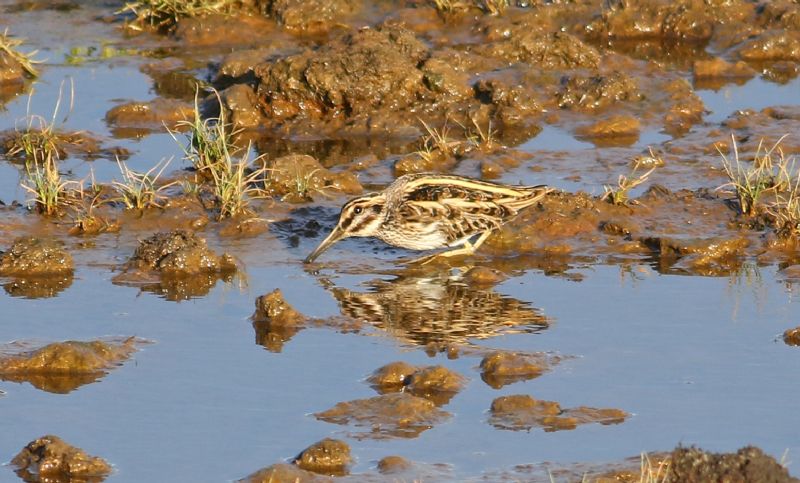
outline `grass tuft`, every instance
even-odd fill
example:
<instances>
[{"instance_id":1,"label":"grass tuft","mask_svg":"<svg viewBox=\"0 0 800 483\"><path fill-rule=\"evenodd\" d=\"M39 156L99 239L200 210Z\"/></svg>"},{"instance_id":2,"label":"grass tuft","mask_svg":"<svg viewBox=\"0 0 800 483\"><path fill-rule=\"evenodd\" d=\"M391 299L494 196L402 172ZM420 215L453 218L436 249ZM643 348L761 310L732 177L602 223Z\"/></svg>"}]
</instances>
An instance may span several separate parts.
<instances>
[{"instance_id":1,"label":"grass tuft","mask_svg":"<svg viewBox=\"0 0 800 483\"><path fill-rule=\"evenodd\" d=\"M0 50L12 59L17 62L28 75L35 78L40 75L34 64L42 63L42 61L33 58L38 53L38 49L27 53L22 53L17 49L25 42L20 39L10 38L7 27L0 36Z\"/></svg>"},{"instance_id":2,"label":"grass tuft","mask_svg":"<svg viewBox=\"0 0 800 483\"><path fill-rule=\"evenodd\" d=\"M800 170L797 166L796 159L792 156L791 161L784 159L779 163L780 181L779 186L783 188L775 190L775 199L766 209L767 214L774 220L775 229L779 236L787 237L800 237Z\"/></svg>"},{"instance_id":3,"label":"grass tuft","mask_svg":"<svg viewBox=\"0 0 800 483\"><path fill-rule=\"evenodd\" d=\"M50 216L58 214L62 205L68 204L69 196L69 186L75 182L64 180L59 171L57 159L51 155L41 158L35 157L26 163L26 176L20 185L32 195L32 200L40 213Z\"/></svg>"},{"instance_id":4,"label":"grass tuft","mask_svg":"<svg viewBox=\"0 0 800 483\"><path fill-rule=\"evenodd\" d=\"M40 161L49 158L60 159L61 153L60 145L63 141L63 135L56 129L59 122L58 117L62 106L64 81L59 88L59 94L50 120L36 114L30 114L30 105L35 91L33 89L28 97L27 112L25 126L21 131L17 126L17 136L10 141L7 153L9 157L24 156L26 163L36 160ZM65 122L74 107L74 83L70 78L70 89L69 108L61 123Z\"/></svg>"},{"instance_id":5,"label":"grass tuft","mask_svg":"<svg viewBox=\"0 0 800 483\"><path fill-rule=\"evenodd\" d=\"M765 148L763 139L760 141L752 161L746 164L741 160L737 143L732 134L731 145L734 156L732 161L718 148L718 152L722 158L722 166L730 181L717 189L733 187L738 203L740 213L746 216L755 216L761 212L760 200L763 194L768 191L778 192L787 187L789 180L781 177L788 173L783 167L787 166L788 160L779 147L786 135L782 136L770 149Z\"/></svg>"},{"instance_id":6,"label":"grass tuft","mask_svg":"<svg viewBox=\"0 0 800 483\"><path fill-rule=\"evenodd\" d=\"M219 211L219 219L250 213L249 204L252 199L263 197L263 189L256 186L263 185L268 169L264 167L254 169L250 167L250 144L240 159L235 161L235 153L240 150L232 143L232 136L237 132L231 132L225 121L220 95L215 91L221 114L218 118L203 119L199 107L198 95L196 95L194 110L194 119L178 124L188 128L187 142L183 147L185 159L192 163L200 178L205 179L210 183L209 190ZM201 194L203 188L197 178L194 183L183 182L184 192ZM175 134L170 131L175 140Z\"/></svg>"},{"instance_id":7,"label":"grass tuft","mask_svg":"<svg viewBox=\"0 0 800 483\"><path fill-rule=\"evenodd\" d=\"M637 162L634 166L630 174L627 176L623 174L619 175L616 187L608 185L604 185L604 193L601 199L609 202L615 205L626 205L630 201L629 196L629 191L645 182L656 168L654 165L647 171L637 176L635 176L640 166Z\"/></svg>"},{"instance_id":8,"label":"grass tuft","mask_svg":"<svg viewBox=\"0 0 800 483\"><path fill-rule=\"evenodd\" d=\"M236 5L235 0L137 0L126 3L123 8L115 13L120 14L132 13L134 17L133 21L128 23L128 27L139 31L146 26L162 29L168 29L174 26L181 18L217 14L230 14Z\"/></svg>"},{"instance_id":9,"label":"grass tuft","mask_svg":"<svg viewBox=\"0 0 800 483\"><path fill-rule=\"evenodd\" d=\"M170 162L172 158L161 161L146 172L142 173L131 170L124 162L117 158L117 163L123 178L122 182L114 180L112 184L119 194L118 200L123 202L127 209L143 210L152 207L161 207L160 202L166 198L161 192L175 184L175 182L158 186L158 180Z\"/></svg>"}]
</instances>

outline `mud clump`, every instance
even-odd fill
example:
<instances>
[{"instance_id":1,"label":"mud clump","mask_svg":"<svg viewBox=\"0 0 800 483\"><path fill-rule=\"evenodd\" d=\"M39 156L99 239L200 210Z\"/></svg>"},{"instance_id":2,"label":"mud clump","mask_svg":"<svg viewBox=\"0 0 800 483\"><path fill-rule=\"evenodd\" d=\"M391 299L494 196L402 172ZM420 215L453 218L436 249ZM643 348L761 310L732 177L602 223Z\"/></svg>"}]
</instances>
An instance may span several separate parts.
<instances>
[{"instance_id":1,"label":"mud clump","mask_svg":"<svg viewBox=\"0 0 800 483\"><path fill-rule=\"evenodd\" d=\"M73 272L74 266L71 255L63 249L61 244L53 240L40 239L32 237L23 237L15 240L8 251L0 252L0 276L41 276L69 274Z\"/></svg>"},{"instance_id":2,"label":"mud clump","mask_svg":"<svg viewBox=\"0 0 800 483\"><path fill-rule=\"evenodd\" d=\"M206 295L219 279L230 281L237 268L234 258L227 254L218 257L206 244L205 240L185 230L158 233L142 241L130 259L122 268L123 272L113 278L112 282L119 285L138 286L144 291L152 292L163 296L169 300L178 301Z\"/></svg>"},{"instance_id":3,"label":"mud clump","mask_svg":"<svg viewBox=\"0 0 800 483\"><path fill-rule=\"evenodd\" d=\"M450 414L437 408L434 403L423 398L403 393L398 393L378 396L371 398L338 403L331 409L315 414L316 419L332 423L344 425L350 424L356 427L366 428L368 430L355 435L359 437L382 439L392 437L414 438L437 423L449 418Z\"/></svg>"},{"instance_id":4,"label":"mud clump","mask_svg":"<svg viewBox=\"0 0 800 483\"><path fill-rule=\"evenodd\" d=\"M377 29L363 29L341 40L332 41L316 51L309 51L286 57L256 67L255 73L259 81L257 92L267 103L267 117L279 121L301 115L332 115L366 113L377 108L391 106L394 110L411 105L424 89L423 72L416 66L429 54L425 45L410 32L400 28L389 27Z\"/></svg>"},{"instance_id":5,"label":"mud clump","mask_svg":"<svg viewBox=\"0 0 800 483\"><path fill-rule=\"evenodd\" d=\"M431 366L419 368L403 362L393 362L379 368L367 380L377 390L383 394L405 390L413 395L427 399L439 406L446 404L458 392L462 389L465 383L465 377L443 366Z\"/></svg>"},{"instance_id":6,"label":"mud clump","mask_svg":"<svg viewBox=\"0 0 800 483\"><path fill-rule=\"evenodd\" d=\"M573 36L563 32L542 32L534 30L521 30L511 34L509 38L474 49L477 53L514 62L523 62L533 64L538 68L545 70L586 68L595 69L599 66L601 57L596 49Z\"/></svg>"},{"instance_id":7,"label":"mud clump","mask_svg":"<svg viewBox=\"0 0 800 483\"><path fill-rule=\"evenodd\" d=\"M562 88L557 97L558 107L576 109L597 110L622 101L634 101L639 100L644 96L639 92L636 80L625 74L617 72L610 75L580 76L566 76L561 80Z\"/></svg>"},{"instance_id":8,"label":"mud clump","mask_svg":"<svg viewBox=\"0 0 800 483\"><path fill-rule=\"evenodd\" d=\"M146 270L155 271L165 275L186 276L207 273L231 272L236 270L236 265L231 255L218 256L207 247L205 240L185 230L177 230L170 232L158 233L142 241L127 264L126 269Z\"/></svg>"},{"instance_id":9,"label":"mud clump","mask_svg":"<svg viewBox=\"0 0 800 483\"><path fill-rule=\"evenodd\" d=\"M269 3L267 13L286 29L292 31L305 34L323 33L338 25L342 24L347 18L357 11L361 4L354 0L274 0Z\"/></svg>"},{"instance_id":10,"label":"mud clump","mask_svg":"<svg viewBox=\"0 0 800 483\"><path fill-rule=\"evenodd\" d=\"M274 196L281 196L284 201L295 202L303 202L312 201L315 194L324 194L331 190L349 194L359 194L364 190L354 174L347 172L335 173L325 168L314 158L308 155L287 155L274 160L267 161L266 166L270 173L266 186L266 191Z\"/></svg>"},{"instance_id":11,"label":"mud clump","mask_svg":"<svg viewBox=\"0 0 800 483\"><path fill-rule=\"evenodd\" d=\"M555 401L538 400L528 395L513 395L496 398L491 405L489 422L498 429L517 430L529 430L535 427L541 427L547 432L575 429L579 424L598 423L605 425L622 423L628 415L623 411L611 408L601 409L586 407L580 407L569 409L564 409Z\"/></svg>"},{"instance_id":12,"label":"mud clump","mask_svg":"<svg viewBox=\"0 0 800 483\"><path fill-rule=\"evenodd\" d=\"M293 463L302 469L316 473L332 476L343 476L347 474L347 467L352 461L349 444L342 441L329 438L326 438L310 446L301 452L295 459Z\"/></svg>"},{"instance_id":13,"label":"mud clump","mask_svg":"<svg viewBox=\"0 0 800 483\"><path fill-rule=\"evenodd\" d=\"M378 461L377 468L379 473L385 475L400 473L407 471L413 467L412 463L408 460L400 456L391 455L385 457Z\"/></svg>"},{"instance_id":14,"label":"mud clump","mask_svg":"<svg viewBox=\"0 0 800 483\"><path fill-rule=\"evenodd\" d=\"M511 352L497 351L485 356L482 360L480 366L482 370L481 378L492 388L497 389L514 382L536 378L551 368L547 354L526 354Z\"/></svg>"},{"instance_id":15,"label":"mud clump","mask_svg":"<svg viewBox=\"0 0 800 483\"><path fill-rule=\"evenodd\" d=\"M750 446L741 449L734 453L710 453L697 448L688 448L678 447L671 453L669 467L665 481L672 482L698 483L713 481L752 482L756 481L766 483L798 482L799 480L790 476L787 469L779 464L775 459L765 454L758 448Z\"/></svg>"},{"instance_id":16,"label":"mud clump","mask_svg":"<svg viewBox=\"0 0 800 483\"><path fill-rule=\"evenodd\" d=\"M271 352L281 352L283 345L302 329L307 319L304 315L295 310L283 297L282 292L276 288L273 292L257 297L255 304L255 311L251 318L256 337L256 343L262 346Z\"/></svg>"},{"instance_id":17,"label":"mud clump","mask_svg":"<svg viewBox=\"0 0 800 483\"><path fill-rule=\"evenodd\" d=\"M300 468L296 465L284 463L278 463L262 469L238 481L241 483L319 483L324 482L329 483L333 480L329 477L322 476Z\"/></svg>"},{"instance_id":18,"label":"mud clump","mask_svg":"<svg viewBox=\"0 0 800 483\"><path fill-rule=\"evenodd\" d=\"M31 442L12 459L11 464L16 468L16 472L24 481L101 481L112 472L112 467L100 457L91 456L79 448L70 445L57 436L46 435Z\"/></svg>"},{"instance_id":19,"label":"mud clump","mask_svg":"<svg viewBox=\"0 0 800 483\"><path fill-rule=\"evenodd\" d=\"M72 284L74 276L74 266L72 257L58 241L31 237L17 238L10 248L4 252L0 251L0 276L14 278L3 285L6 292L12 296L31 298L41 298L54 296L67 288Z\"/></svg>"},{"instance_id":20,"label":"mud clump","mask_svg":"<svg viewBox=\"0 0 800 483\"><path fill-rule=\"evenodd\" d=\"M167 99L159 98L149 102L131 102L114 107L108 111L105 118L107 123L120 135L129 135L163 129L164 123L174 129L178 123L192 118L194 114L192 106L185 102L174 99Z\"/></svg>"},{"instance_id":21,"label":"mud clump","mask_svg":"<svg viewBox=\"0 0 800 483\"><path fill-rule=\"evenodd\" d=\"M16 382L28 382L38 389L53 393L65 394L83 385L94 382L104 376L108 370L123 363L136 349L137 340L131 337L120 342L92 341L88 342L76 341L68 341L50 344L34 350L24 351L9 349L3 352L12 354L0 355L0 379Z\"/></svg>"},{"instance_id":22,"label":"mud clump","mask_svg":"<svg viewBox=\"0 0 800 483\"><path fill-rule=\"evenodd\" d=\"M465 378L461 375L442 366L431 366L417 370L407 378L407 390L416 396L423 397L433 402L439 406L446 404L458 392L462 389L465 384Z\"/></svg>"},{"instance_id":23,"label":"mud clump","mask_svg":"<svg viewBox=\"0 0 800 483\"><path fill-rule=\"evenodd\" d=\"M746 238L719 239L678 239L666 237L643 237L640 242L655 252L661 259L661 263L668 266L674 270L687 270L694 273L703 273L711 275L715 273L725 274L741 264L741 259L749 243Z\"/></svg>"},{"instance_id":24,"label":"mud clump","mask_svg":"<svg viewBox=\"0 0 800 483\"><path fill-rule=\"evenodd\" d=\"M800 346L800 327L796 327L791 329L787 329L783 334L783 340L787 345L794 346Z\"/></svg>"},{"instance_id":25,"label":"mud clump","mask_svg":"<svg viewBox=\"0 0 800 483\"><path fill-rule=\"evenodd\" d=\"M406 383L408 379L418 368L402 361L400 361L387 364L375 370L367 380L369 383L383 392L392 392L392 390L400 390Z\"/></svg>"},{"instance_id":26,"label":"mud clump","mask_svg":"<svg viewBox=\"0 0 800 483\"><path fill-rule=\"evenodd\" d=\"M592 124L582 127L577 130L579 135L592 140L601 144L608 143L612 140L615 145L633 144L638 138L641 127L640 121L634 117L625 115L615 116L597 121Z\"/></svg>"}]
</instances>

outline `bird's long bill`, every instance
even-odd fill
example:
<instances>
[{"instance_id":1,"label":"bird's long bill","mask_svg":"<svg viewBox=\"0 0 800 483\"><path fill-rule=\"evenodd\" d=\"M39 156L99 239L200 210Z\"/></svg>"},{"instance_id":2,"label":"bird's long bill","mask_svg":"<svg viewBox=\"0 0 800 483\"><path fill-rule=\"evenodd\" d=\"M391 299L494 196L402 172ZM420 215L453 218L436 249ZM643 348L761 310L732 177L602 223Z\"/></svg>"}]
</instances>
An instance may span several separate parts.
<instances>
[{"instance_id":1,"label":"bird's long bill","mask_svg":"<svg viewBox=\"0 0 800 483\"><path fill-rule=\"evenodd\" d=\"M337 225L333 230L317 247L312 253L307 256L303 263L311 263L335 243L345 237L344 231L339 228Z\"/></svg>"}]
</instances>

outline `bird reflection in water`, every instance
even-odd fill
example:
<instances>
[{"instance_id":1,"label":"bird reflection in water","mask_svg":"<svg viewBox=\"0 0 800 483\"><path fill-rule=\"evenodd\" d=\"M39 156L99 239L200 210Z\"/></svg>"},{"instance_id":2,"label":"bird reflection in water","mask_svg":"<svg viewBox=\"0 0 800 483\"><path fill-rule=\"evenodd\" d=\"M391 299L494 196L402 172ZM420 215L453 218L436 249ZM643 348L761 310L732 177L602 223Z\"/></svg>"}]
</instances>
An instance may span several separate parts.
<instances>
[{"instance_id":1,"label":"bird reflection in water","mask_svg":"<svg viewBox=\"0 0 800 483\"><path fill-rule=\"evenodd\" d=\"M338 302L343 315L372 325L399 339L419 345L457 345L468 344L471 339L483 339L513 333L532 333L546 329L549 324L549 319L529 303L500 294L490 287L469 285L461 276L417 276L404 274L393 280L374 280L367 283L369 291L359 292L339 287L330 287L331 291Z\"/></svg>"}]
</instances>

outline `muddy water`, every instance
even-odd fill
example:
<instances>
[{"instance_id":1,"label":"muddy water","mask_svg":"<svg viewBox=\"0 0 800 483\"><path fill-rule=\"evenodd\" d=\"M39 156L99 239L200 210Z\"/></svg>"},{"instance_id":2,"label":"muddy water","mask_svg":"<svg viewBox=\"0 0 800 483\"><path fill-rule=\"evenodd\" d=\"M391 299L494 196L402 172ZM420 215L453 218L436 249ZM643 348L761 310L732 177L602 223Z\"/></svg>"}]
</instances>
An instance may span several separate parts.
<instances>
[{"instance_id":1,"label":"muddy water","mask_svg":"<svg viewBox=\"0 0 800 483\"><path fill-rule=\"evenodd\" d=\"M75 273L48 298L7 289L0 296L0 352L10 352L16 341L35 348L57 341L136 336L146 341L128 359L67 391L55 392L0 376L3 428L0 434L0 461L9 461L27 442L51 433L109 461L115 469L108 481L226 481L242 478L266 466L293 459L304 447L329 436L347 441L355 459L350 473L375 475L377 461L388 455L401 455L419 466L415 476L426 480L496 479L500 474L536 479L515 465L617 462L645 451L667 451L679 443L728 452L752 443L776 458L799 455L796 375L800 367L797 349L782 342L781 333L800 324L796 285L776 263L759 262L751 254L732 269L701 271L671 265L651 253L614 254L577 248L574 255L509 254L412 271L397 262L413 255L372 240L351 239L338 244L310 269L300 263L334 221L342 196L296 207L263 207L260 216L278 222L257 237L224 237L213 223L200 233L216 252L234 254L240 272L191 292L171 285L119 284L115 278L142 238L182 223L152 215L128 220L132 228L91 238L69 237L64 228L20 207L0 214L1 251L21 234L52 235L63 241L74 259ZM183 168L179 146L162 129L138 134L116 132L104 119L107 111L121 102L156 98L153 78L141 72L152 57L128 54L67 65L69 49L110 43L147 51L170 43L153 37L124 39L115 23L101 21L117 7L98 3L68 13L43 10L3 15L16 35L23 36L48 59L29 105L27 94L6 103L0 129L13 128L28 111L50 117L63 82L62 97L73 80L75 103L63 127L91 132L106 145L128 149L130 167L145 171L160 159L174 156L174 173ZM504 171L500 181L546 183L570 192L581 190L597 196L648 146L659 146L672 156L656 181L673 189L718 186L724 179L697 166L718 161L706 152L683 162L673 153L710 144L707 133L738 110L800 104L798 79L777 85L757 77L743 85L696 91L709 111L704 124L678 139L648 125L631 144L599 147L555 122L518 147L539 162L535 172L524 164ZM464 388L438 403L450 415L413 438L390 436L360 426L328 423L313 416L342 403L378 395L366 380L373 371L395 360L419 366L441 365L467 378ZM568 408L616 408L629 415L617 424L584 424L558 431L492 425L491 405L497 397L524 394ZM493 388L481 379L481 359L495 349L540 354L552 362L541 375ZM266 332L251 320L256 297L280 288L287 302L312 321L290 330ZM78 180L93 172L100 183L119 178L116 164L107 156L100 159L67 158L61 171ZM25 200L19 186L20 166L0 159L0 201ZM211 75L206 63L220 60L221 53L208 49L177 56L198 79ZM497 269L506 280L479 285L464 274L474 265ZM379 184L391 180L389 161L369 173L368 180ZM298 236L292 224L318 220L319 232ZM468 158L453 171L475 177L479 160ZM0 481L16 479L10 467L0 467ZM306 143L287 144L304 153ZM385 158L395 160L402 147ZM14 279L0 279L9 288Z\"/></svg>"}]
</instances>

